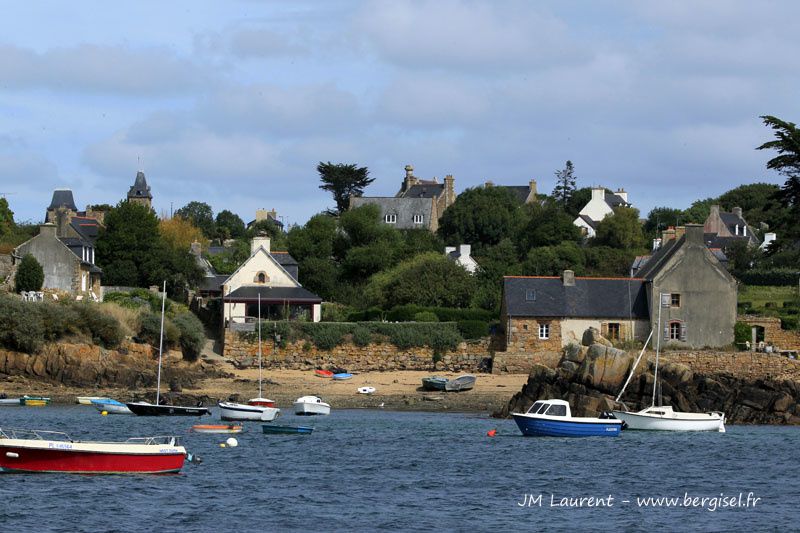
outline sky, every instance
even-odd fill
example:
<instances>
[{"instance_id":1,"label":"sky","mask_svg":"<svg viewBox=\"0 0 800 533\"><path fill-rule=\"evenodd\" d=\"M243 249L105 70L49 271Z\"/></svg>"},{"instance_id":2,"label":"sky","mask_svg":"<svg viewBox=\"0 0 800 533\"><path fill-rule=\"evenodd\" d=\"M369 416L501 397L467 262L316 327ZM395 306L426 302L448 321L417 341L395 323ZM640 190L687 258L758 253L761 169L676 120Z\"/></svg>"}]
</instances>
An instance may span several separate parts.
<instances>
[{"instance_id":1,"label":"sky","mask_svg":"<svg viewBox=\"0 0 800 533\"><path fill-rule=\"evenodd\" d=\"M800 35L796 30L800 4L793 1L545 1L509 0L347 1L343 0L70 2L3 2L0 23L0 196L6 196L17 221L41 222L55 188L71 188L80 210L88 204L115 203L124 198L138 170L145 172L159 215L195 200L208 203L215 213L227 209L250 221L258 208L276 209L286 224L303 224L314 214L335 205L329 193L319 189L318 162L366 165L375 181L364 191L366 196L392 196L398 191L408 163L422 179L454 175L456 192L485 183L524 185L534 178L541 193L552 192L555 172L572 160L578 187L624 188L643 217L656 206L686 208L696 199L713 197L742 184L758 182L783 183L784 179L764 166L774 154L754 148L773 137L758 117L769 114L793 122L800 122Z\"/></svg>"}]
</instances>

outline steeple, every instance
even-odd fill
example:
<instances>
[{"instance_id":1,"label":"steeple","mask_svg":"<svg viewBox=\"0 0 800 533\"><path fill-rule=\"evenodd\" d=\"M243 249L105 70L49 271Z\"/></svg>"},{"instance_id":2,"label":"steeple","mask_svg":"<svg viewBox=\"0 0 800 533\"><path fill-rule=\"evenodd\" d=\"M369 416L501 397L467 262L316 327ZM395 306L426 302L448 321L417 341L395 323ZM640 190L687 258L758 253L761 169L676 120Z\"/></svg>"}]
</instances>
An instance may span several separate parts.
<instances>
[{"instance_id":1,"label":"steeple","mask_svg":"<svg viewBox=\"0 0 800 533\"><path fill-rule=\"evenodd\" d=\"M129 190L127 197L128 201L130 201L144 205L149 208L151 207L152 197L149 186L146 181L145 174L138 170L133 186Z\"/></svg>"}]
</instances>

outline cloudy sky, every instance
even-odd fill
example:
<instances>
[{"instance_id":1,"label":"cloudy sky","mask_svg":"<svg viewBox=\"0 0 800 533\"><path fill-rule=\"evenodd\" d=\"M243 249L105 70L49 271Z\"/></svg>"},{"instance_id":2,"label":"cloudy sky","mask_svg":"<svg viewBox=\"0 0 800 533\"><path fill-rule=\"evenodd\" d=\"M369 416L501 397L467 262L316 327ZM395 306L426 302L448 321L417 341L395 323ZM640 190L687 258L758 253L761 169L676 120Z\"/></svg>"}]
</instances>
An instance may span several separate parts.
<instances>
[{"instance_id":1,"label":"cloudy sky","mask_svg":"<svg viewBox=\"0 0 800 533\"><path fill-rule=\"evenodd\" d=\"M394 195L410 162L420 178L455 176L458 191L491 180L499 184L526 184L536 178L541 193L553 190L553 172L572 159L580 186L623 187L644 216L653 206L687 207L694 199L714 196L741 184L762 181L782 183L781 177L763 169L770 154L753 149L771 136L758 117L768 113L793 122L800 122L800 35L796 32L800 5L792 1L481 1L459 0L384 1L308 0L267 1L73 2L53 1L7 3L0 26L0 195L5 193L17 220L41 221L54 188L70 187L80 208L90 203L115 203L125 195L139 168L146 173L159 214L197 199L252 220L256 208L274 208L290 223L302 223L334 202L321 190L315 168L319 160L367 165L375 180L366 195Z\"/></svg>"}]
</instances>

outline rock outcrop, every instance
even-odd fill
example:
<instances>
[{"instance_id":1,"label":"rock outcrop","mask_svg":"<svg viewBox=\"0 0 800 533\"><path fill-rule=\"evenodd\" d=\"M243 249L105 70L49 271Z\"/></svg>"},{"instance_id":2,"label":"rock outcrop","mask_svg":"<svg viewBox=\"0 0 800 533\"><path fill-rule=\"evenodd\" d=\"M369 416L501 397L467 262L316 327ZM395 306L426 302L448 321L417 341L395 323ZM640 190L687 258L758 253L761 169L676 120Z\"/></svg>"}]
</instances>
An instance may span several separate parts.
<instances>
[{"instance_id":1,"label":"rock outcrop","mask_svg":"<svg viewBox=\"0 0 800 533\"><path fill-rule=\"evenodd\" d=\"M724 412L729 423L782 424L800 425L800 383L791 380L747 379L725 374L704 375L678 363L663 363L658 370L661 398L664 405L672 405L676 410L686 412L719 410ZM569 401L574 416L595 416L604 411L620 407L614 404L614 399L621 389L635 359L634 355L600 344L593 344L587 348L571 345L565 348L560 362L556 370L538 364L531 371L526 385L494 416L505 417L512 411L525 411L536 399L559 398ZM638 410L651 404L653 395L654 365L649 363L635 372L622 399L630 410Z\"/></svg>"}]
</instances>

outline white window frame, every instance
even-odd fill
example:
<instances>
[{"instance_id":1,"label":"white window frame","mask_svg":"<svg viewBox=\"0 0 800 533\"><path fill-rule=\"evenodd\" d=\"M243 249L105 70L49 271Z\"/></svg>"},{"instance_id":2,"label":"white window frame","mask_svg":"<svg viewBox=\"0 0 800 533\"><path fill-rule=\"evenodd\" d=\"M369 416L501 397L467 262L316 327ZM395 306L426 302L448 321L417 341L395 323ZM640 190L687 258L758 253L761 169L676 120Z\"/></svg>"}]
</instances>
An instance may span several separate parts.
<instances>
[{"instance_id":1,"label":"white window frame","mask_svg":"<svg viewBox=\"0 0 800 533\"><path fill-rule=\"evenodd\" d=\"M550 337L550 324L539 324L538 327L538 336L540 340L548 340Z\"/></svg>"},{"instance_id":2,"label":"white window frame","mask_svg":"<svg viewBox=\"0 0 800 533\"><path fill-rule=\"evenodd\" d=\"M396 224L397 222L397 215L395 214L386 214L384 218L385 223L392 224Z\"/></svg>"},{"instance_id":3,"label":"white window frame","mask_svg":"<svg viewBox=\"0 0 800 533\"><path fill-rule=\"evenodd\" d=\"M424 215L419 214L415 214L414 216L413 214L413 223L416 224L423 224L424 222Z\"/></svg>"}]
</instances>

